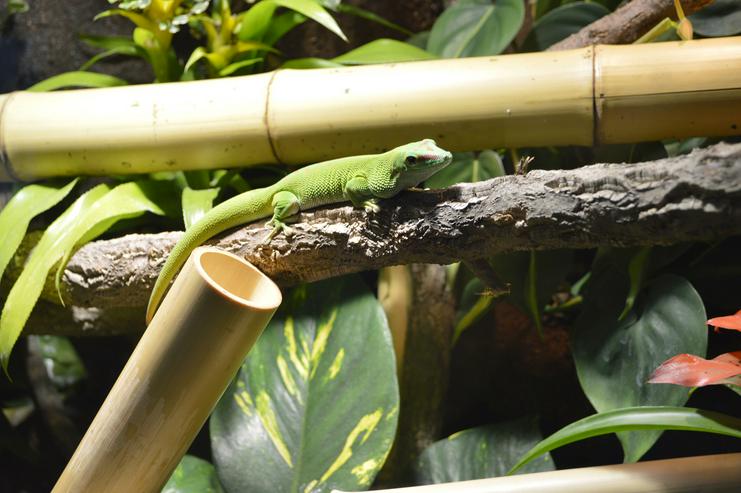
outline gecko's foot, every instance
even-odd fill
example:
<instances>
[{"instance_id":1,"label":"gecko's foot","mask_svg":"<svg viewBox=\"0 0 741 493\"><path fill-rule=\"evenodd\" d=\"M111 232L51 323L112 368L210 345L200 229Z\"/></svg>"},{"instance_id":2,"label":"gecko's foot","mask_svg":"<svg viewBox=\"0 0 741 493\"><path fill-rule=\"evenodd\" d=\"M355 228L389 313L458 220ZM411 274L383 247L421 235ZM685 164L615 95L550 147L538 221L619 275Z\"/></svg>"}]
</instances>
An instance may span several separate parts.
<instances>
[{"instance_id":1,"label":"gecko's foot","mask_svg":"<svg viewBox=\"0 0 741 493\"><path fill-rule=\"evenodd\" d=\"M381 208L376 201L371 199L364 202L363 205L365 212L369 214L376 214L380 212Z\"/></svg>"},{"instance_id":2,"label":"gecko's foot","mask_svg":"<svg viewBox=\"0 0 741 493\"><path fill-rule=\"evenodd\" d=\"M282 231L286 237L293 236L294 230L282 222L272 220L267 223L268 226L273 226L271 231L261 243L264 244L269 244L274 237Z\"/></svg>"}]
</instances>

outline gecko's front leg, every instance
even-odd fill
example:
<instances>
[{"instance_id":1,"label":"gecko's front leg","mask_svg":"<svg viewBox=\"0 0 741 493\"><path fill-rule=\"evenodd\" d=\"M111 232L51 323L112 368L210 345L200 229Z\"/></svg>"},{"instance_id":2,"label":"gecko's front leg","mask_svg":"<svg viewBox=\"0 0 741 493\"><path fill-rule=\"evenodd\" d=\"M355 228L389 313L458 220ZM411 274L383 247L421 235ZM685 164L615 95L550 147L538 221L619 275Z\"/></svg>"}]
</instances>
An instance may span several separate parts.
<instances>
[{"instance_id":1,"label":"gecko's front leg","mask_svg":"<svg viewBox=\"0 0 741 493\"><path fill-rule=\"evenodd\" d=\"M286 224L288 218L297 214L300 210L300 203L298 197L293 193L286 191L280 191L275 194L272 199L273 215L270 220L266 223L269 226L274 226L272 230L263 242L265 244L270 242L276 235L282 231L286 236L290 236L293 230Z\"/></svg>"}]
</instances>

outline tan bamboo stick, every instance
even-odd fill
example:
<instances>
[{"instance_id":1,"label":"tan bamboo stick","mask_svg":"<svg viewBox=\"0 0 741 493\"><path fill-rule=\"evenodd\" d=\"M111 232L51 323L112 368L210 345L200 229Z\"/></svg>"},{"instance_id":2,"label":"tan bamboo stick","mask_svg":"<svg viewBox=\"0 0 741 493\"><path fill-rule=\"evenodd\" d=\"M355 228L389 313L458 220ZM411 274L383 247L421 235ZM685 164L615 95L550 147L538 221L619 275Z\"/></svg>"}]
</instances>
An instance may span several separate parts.
<instances>
[{"instance_id":1,"label":"tan bamboo stick","mask_svg":"<svg viewBox=\"0 0 741 493\"><path fill-rule=\"evenodd\" d=\"M201 247L193 252L139 343L54 488L54 493L71 492L143 493L160 491L239 367L244 357L269 321L281 301L281 295L276 285L254 267L239 257L211 247Z\"/></svg>"},{"instance_id":2,"label":"tan bamboo stick","mask_svg":"<svg viewBox=\"0 0 741 493\"><path fill-rule=\"evenodd\" d=\"M600 493L729 493L741 492L741 453L735 453L643 462L637 463L572 469L470 481L393 489L374 490L378 493ZM333 493L343 493L337 489Z\"/></svg>"},{"instance_id":3,"label":"tan bamboo stick","mask_svg":"<svg viewBox=\"0 0 741 493\"><path fill-rule=\"evenodd\" d=\"M500 146L591 145L598 143L619 143L672 137L741 135L741 36L693 41L624 46L602 46L566 51L301 71L281 70L267 74L217 80L45 93L15 92L0 99L0 153L4 158L0 181L34 179L60 175L146 172L171 169L198 169L281 162L299 165L345 155L375 152L409 141L431 137L450 150L473 150Z\"/></svg>"}]
</instances>

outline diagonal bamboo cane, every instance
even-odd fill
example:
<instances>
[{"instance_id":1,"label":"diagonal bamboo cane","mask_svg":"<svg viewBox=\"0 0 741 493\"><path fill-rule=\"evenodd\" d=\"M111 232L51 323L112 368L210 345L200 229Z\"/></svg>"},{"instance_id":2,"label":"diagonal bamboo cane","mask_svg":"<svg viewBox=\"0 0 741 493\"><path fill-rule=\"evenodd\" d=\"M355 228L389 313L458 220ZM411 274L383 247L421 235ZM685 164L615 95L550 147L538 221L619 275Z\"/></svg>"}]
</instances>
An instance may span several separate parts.
<instances>
[{"instance_id":1,"label":"diagonal bamboo cane","mask_svg":"<svg viewBox=\"0 0 741 493\"><path fill-rule=\"evenodd\" d=\"M406 142L429 136L450 150L470 150L503 146L589 145L687 137L741 135L741 36L693 41L624 46L596 46L576 50L304 71L284 70L253 76L205 81L45 93L18 92L0 96L0 181L37 179L60 175L145 173L158 170L214 168L281 162L295 164L319 161L339 156L375 152Z\"/></svg>"}]
</instances>

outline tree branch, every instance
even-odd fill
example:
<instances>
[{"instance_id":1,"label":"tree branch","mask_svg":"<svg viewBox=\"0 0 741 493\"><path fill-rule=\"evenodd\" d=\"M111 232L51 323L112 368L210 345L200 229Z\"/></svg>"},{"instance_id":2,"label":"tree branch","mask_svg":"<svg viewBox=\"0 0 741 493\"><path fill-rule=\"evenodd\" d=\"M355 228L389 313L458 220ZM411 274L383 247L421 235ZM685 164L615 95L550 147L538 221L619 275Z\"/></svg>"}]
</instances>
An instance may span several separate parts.
<instances>
[{"instance_id":1,"label":"tree branch","mask_svg":"<svg viewBox=\"0 0 741 493\"><path fill-rule=\"evenodd\" d=\"M347 206L324 208L302 213L290 241L281 235L268 245L260 244L268 232L262 221L238 229L209 243L243 256L283 286L393 265L413 263L445 263L482 258L503 252L519 250L668 244L741 234L741 144L720 144L682 156L638 164L599 164L572 170L535 170L524 176L508 176L472 184L463 184L437 191L411 191L382 202L382 212L371 216ZM63 296L71 311L44 303L29 323L28 332L88 334L143 331L143 309L154 281L166 257L181 233L139 234L89 243L73 255L63 275ZM45 298L53 302L57 296L48 289Z\"/></svg>"},{"instance_id":2,"label":"tree branch","mask_svg":"<svg viewBox=\"0 0 741 493\"><path fill-rule=\"evenodd\" d=\"M635 0L627 3L613 12L601 18L561 41L549 47L547 51L555 51L579 48L596 44L629 44L635 41L668 16L676 20L676 13L673 0ZM682 0L681 2L685 15L689 15L711 3L713 0Z\"/></svg>"}]
</instances>

